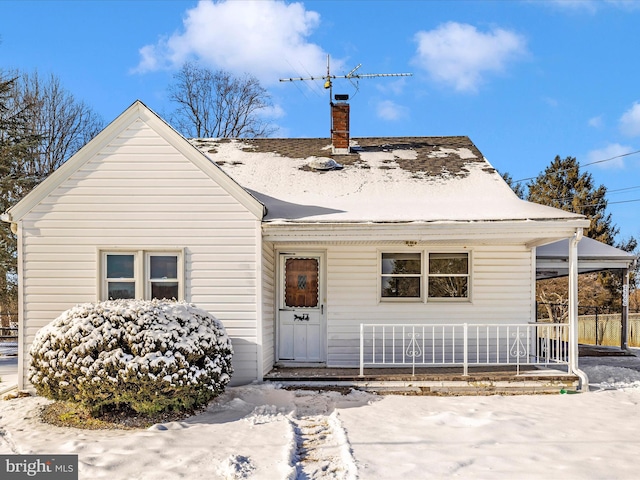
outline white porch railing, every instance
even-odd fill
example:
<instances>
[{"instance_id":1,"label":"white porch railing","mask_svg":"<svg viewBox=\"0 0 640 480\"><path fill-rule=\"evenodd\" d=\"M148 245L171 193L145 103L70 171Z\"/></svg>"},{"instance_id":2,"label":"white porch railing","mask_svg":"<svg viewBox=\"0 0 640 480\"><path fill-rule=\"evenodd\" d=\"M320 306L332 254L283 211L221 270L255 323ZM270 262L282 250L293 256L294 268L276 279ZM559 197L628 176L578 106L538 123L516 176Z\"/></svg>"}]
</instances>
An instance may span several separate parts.
<instances>
[{"instance_id":1,"label":"white porch railing","mask_svg":"<svg viewBox=\"0 0 640 480\"><path fill-rule=\"evenodd\" d=\"M546 366L569 365L569 323L491 324L464 324L360 324L360 376L364 376L364 367L411 367L414 375L416 367L431 366L463 366L463 375L468 375L468 366L498 366L507 365L516 366L519 374L520 366Z\"/></svg>"}]
</instances>

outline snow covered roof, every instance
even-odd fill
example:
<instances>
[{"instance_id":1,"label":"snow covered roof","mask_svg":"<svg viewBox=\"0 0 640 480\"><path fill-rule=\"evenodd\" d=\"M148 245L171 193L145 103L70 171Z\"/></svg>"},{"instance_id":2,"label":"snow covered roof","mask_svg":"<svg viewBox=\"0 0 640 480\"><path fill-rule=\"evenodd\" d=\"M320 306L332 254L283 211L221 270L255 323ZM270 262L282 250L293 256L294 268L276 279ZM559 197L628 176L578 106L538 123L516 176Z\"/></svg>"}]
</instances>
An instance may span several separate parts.
<instances>
[{"instance_id":1,"label":"snow covered roof","mask_svg":"<svg viewBox=\"0 0 640 480\"><path fill-rule=\"evenodd\" d=\"M347 155L332 155L330 139L313 138L228 140L224 139L195 139L190 141L242 186L267 207L266 222L438 222L547 220L582 219L580 215L520 200L467 136L446 137L351 138L351 153Z\"/></svg>"}]
</instances>

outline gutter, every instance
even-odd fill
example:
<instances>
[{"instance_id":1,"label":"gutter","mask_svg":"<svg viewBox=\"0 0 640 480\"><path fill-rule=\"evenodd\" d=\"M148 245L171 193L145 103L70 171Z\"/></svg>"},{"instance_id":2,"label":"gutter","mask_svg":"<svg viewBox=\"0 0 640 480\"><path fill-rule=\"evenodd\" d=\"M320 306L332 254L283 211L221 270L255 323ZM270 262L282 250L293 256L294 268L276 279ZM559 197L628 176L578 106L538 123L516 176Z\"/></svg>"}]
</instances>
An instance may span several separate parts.
<instances>
[{"instance_id":1,"label":"gutter","mask_svg":"<svg viewBox=\"0 0 640 480\"><path fill-rule=\"evenodd\" d=\"M13 234L17 234L18 229L17 227L17 223L14 222L10 214L8 212L6 213L0 214L0 220L11 224L11 231Z\"/></svg>"}]
</instances>

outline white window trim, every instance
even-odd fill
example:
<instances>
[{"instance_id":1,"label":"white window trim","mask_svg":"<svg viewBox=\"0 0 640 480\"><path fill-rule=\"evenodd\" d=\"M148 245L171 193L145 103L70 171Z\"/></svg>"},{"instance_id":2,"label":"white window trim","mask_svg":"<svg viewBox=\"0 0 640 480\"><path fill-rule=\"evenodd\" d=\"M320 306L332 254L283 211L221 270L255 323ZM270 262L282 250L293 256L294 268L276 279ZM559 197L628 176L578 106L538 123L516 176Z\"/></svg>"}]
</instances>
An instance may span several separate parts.
<instances>
[{"instance_id":1,"label":"white window trim","mask_svg":"<svg viewBox=\"0 0 640 480\"><path fill-rule=\"evenodd\" d=\"M378 303L472 303L473 287L473 254L472 250L466 249L416 249L396 248L377 248L377 295ZM420 297L382 297L382 253L421 253L421 293ZM466 254L468 259L468 270L467 274L456 274L447 276L457 276L468 278L467 291L467 297L428 297L428 290L430 276L429 273L429 255L432 254Z\"/></svg>"},{"instance_id":2,"label":"white window trim","mask_svg":"<svg viewBox=\"0 0 640 480\"><path fill-rule=\"evenodd\" d=\"M144 298L151 299L152 283L178 282L178 296L177 300L184 300L184 295L182 291L183 281L180 279L183 277L182 272L182 257L181 253L170 251L144 251ZM177 274L176 278L166 279L156 279L152 281L151 276L150 257L155 256L175 256L177 257Z\"/></svg>"},{"instance_id":3,"label":"white window trim","mask_svg":"<svg viewBox=\"0 0 640 480\"><path fill-rule=\"evenodd\" d=\"M427 303L472 303L472 275L473 269L472 252L468 250L445 250L436 249L426 251L424 256L425 260L425 299ZM429 262L430 254L467 254L467 266L468 270L466 274L435 275L431 275L429 271ZM467 297L430 297L428 293L430 277L440 277L442 276L451 277L467 277Z\"/></svg>"},{"instance_id":4,"label":"white window trim","mask_svg":"<svg viewBox=\"0 0 640 480\"><path fill-rule=\"evenodd\" d=\"M98 262L98 266L97 270L99 279L97 296L101 301L108 300L108 294L106 272L106 259L108 254L123 255L134 255L134 266L135 300L151 299L151 285L150 278L149 257L153 255L176 255L178 270L177 274L178 288L178 301L185 301L185 257L183 248L151 247L143 249L127 248L121 248L99 247L97 256Z\"/></svg>"},{"instance_id":5,"label":"white window trim","mask_svg":"<svg viewBox=\"0 0 640 480\"><path fill-rule=\"evenodd\" d=\"M422 250L394 248L377 249L377 294L379 303L424 303L426 293L425 284L426 277L425 274L425 252ZM382 295L382 278L385 276L392 276L390 275L383 275L382 270L382 254L393 254L396 253L416 253L420 254L420 272L419 276L420 280L420 297L386 297ZM415 277L419 275L405 275L408 277Z\"/></svg>"}]
</instances>

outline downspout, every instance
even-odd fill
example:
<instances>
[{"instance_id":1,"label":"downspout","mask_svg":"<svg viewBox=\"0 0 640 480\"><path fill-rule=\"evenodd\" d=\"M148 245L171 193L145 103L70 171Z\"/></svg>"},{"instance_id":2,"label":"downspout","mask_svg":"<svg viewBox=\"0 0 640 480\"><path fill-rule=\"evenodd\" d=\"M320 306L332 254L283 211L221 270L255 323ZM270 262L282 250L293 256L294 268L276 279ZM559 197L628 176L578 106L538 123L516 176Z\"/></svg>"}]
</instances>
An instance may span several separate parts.
<instances>
[{"instance_id":1,"label":"downspout","mask_svg":"<svg viewBox=\"0 0 640 480\"><path fill-rule=\"evenodd\" d=\"M581 227L575 233L569 242L569 332L570 336L569 349L569 371L579 377L579 384L578 389L583 392L588 390L589 383L587 375L583 371L579 369L578 360L579 356L578 339L578 260L578 244L584 234Z\"/></svg>"},{"instance_id":2,"label":"downspout","mask_svg":"<svg viewBox=\"0 0 640 480\"><path fill-rule=\"evenodd\" d=\"M22 364L24 357L24 335L23 328L24 324L23 320L24 316L23 289L23 271L21 262L22 260L22 226L18 224L9 212L0 214L0 221L10 223L10 229L13 234L17 236L18 262L18 305L18 375L17 386L19 390L23 390L25 386Z\"/></svg>"}]
</instances>

